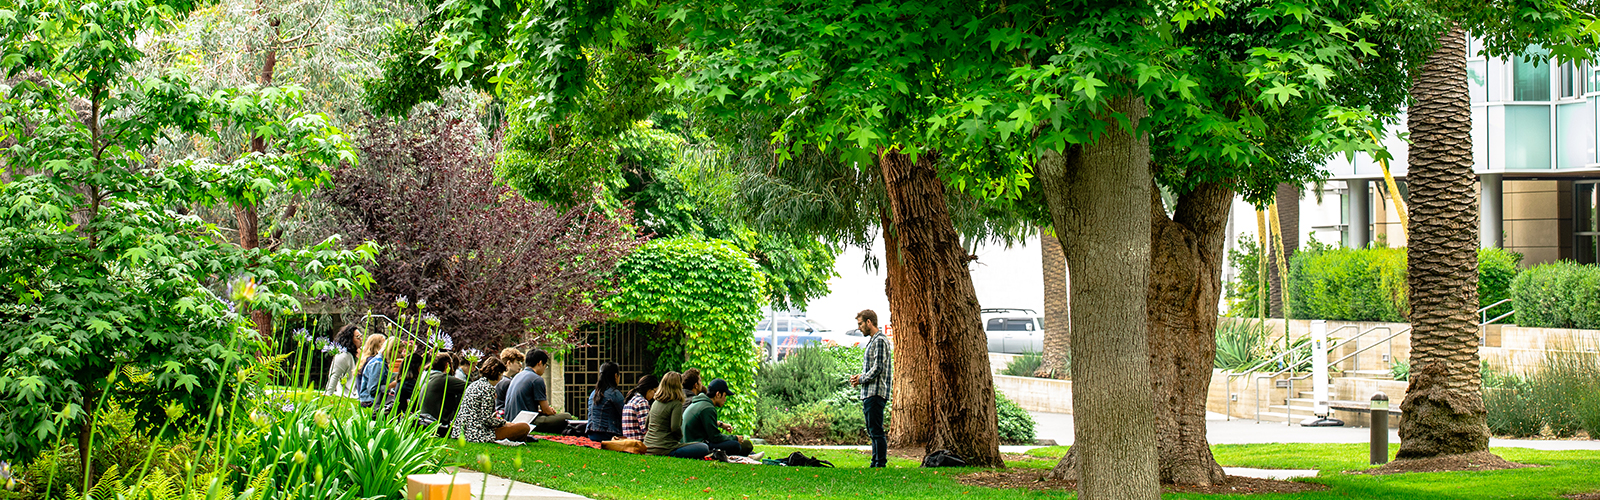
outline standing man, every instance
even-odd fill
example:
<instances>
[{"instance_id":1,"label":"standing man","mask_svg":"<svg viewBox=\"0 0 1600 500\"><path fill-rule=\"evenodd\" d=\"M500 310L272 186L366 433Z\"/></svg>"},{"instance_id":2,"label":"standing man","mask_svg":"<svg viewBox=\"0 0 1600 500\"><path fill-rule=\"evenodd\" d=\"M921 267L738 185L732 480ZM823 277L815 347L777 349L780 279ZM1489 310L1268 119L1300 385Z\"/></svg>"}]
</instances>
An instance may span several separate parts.
<instances>
[{"instance_id":1,"label":"standing man","mask_svg":"<svg viewBox=\"0 0 1600 500\"><path fill-rule=\"evenodd\" d=\"M883 422L883 414L890 394L892 369L891 348L886 338L880 334L877 315L873 310L867 309L857 314L858 329L869 338L865 347L862 373L851 376L851 383L860 387L867 430L871 443L872 454L869 467L886 467L887 440Z\"/></svg>"}]
</instances>

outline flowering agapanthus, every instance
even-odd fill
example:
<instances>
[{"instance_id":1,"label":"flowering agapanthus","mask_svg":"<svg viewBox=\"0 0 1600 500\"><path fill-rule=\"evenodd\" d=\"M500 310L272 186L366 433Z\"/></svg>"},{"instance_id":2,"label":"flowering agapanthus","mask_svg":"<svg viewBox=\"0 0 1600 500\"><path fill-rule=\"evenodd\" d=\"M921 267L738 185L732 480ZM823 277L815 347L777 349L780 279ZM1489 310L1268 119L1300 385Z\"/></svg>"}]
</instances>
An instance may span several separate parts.
<instances>
[{"instance_id":1,"label":"flowering agapanthus","mask_svg":"<svg viewBox=\"0 0 1600 500\"><path fill-rule=\"evenodd\" d=\"M470 359L474 360L482 359L484 355L483 351L475 348L468 348L463 350L463 354Z\"/></svg>"},{"instance_id":2,"label":"flowering agapanthus","mask_svg":"<svg viewBox=\"0 0 1600 500\"><path fill-rule=\"evenodd\" d=\"M315 339L315 341L321 351L327 353L332 353L340 349L337 345L327 338L323 337L319 337Z\"/></svg>"},{"instance_id":3,"label":"flowering agapanthus","mask_svg":"<svg viewBox=\"0 0 1600 500\"><path fill-rule=\"evenodd\" d=\"M443 332L436 331L431 336L429 343L438 350L445 351L453 350L453 338L449 335Z\"/></svg>"},{"instance_id":4,"label":"flowering agapanthus","mask_svg":"<svg viewBox=\"0 0 1600 500\"><path fill-rule=\"evenodd\" d=\"M440 323L440 319L435 315L430 313L424 315L423 319L426 324L430 326L437 327ZM419 308L422 307L419 302Z\"/></svg>"},{"instance_id":5,"label":"flowering agapanthus","mask_svg":"<svg viewBox=\"0 0 1600 500\"><path fill-rule=\"evenodd\" d=\"M305 343L309 343L313 340L307 329L303 328L299 328L295 330L294 329L293 334L294 338L300 342Z\"/></svg>"},{"instance_id":6,"label":"flowering agapanthus","mask_svg":"<svg viewBox=\"0 0 1600 500\"><path fill-rule=\"evenodd\" d=\"M402 310L407 308L409 304L409 300L408 296L402 295L397 297L395 303L397 308Z\"/></svg>"}]
</instances>

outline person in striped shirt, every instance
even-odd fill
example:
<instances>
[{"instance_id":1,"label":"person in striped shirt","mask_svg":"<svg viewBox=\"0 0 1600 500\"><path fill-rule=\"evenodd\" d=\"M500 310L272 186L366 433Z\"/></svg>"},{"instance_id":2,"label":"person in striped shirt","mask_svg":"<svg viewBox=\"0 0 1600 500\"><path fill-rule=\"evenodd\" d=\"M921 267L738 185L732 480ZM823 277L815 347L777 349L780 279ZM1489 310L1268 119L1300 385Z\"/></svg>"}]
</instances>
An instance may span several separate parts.
<instances>
[{"instance_id":1,"label":"person in striped shirt","mask_svg":"<svg viewBox=\"0 0 1600 500\"><path fill-rule=\"evenodd\" d=\"M874 310L866 309L856 315L859 330L869 338L865 347L862 373L851 376L851 383L860 387L868 435L871 442L872 455L869 467L885 467L887 444L883 421L883 414L890 395L892 364L891 347L885 336L880 334L877 315Z\"/></svg>"}]
</instances>

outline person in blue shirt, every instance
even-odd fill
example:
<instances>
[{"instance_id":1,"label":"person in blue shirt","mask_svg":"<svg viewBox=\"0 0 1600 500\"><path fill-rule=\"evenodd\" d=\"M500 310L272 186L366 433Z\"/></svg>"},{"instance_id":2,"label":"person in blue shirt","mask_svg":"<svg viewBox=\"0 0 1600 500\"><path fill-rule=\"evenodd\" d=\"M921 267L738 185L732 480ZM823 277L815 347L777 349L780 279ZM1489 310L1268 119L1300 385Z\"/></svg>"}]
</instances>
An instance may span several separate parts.
<instances>
[{"instance_id":1,"label":"person in blue shirt","mask_svg":"<svg viewBox=\"0 0 1600 500\"><path fill-rule=\"evenodd\" d=\"M527 354L524 368L513 379L509 387L505 401L505 417L514 421L522 411L535 412L535 417L532 422L535 429L541 432L559 432L573 416L568 413L558 411L549 404L546 385L543 375L547 371L550 358L546 351L539 349Z\"/></svg>"},{"instance_id":2,"label":"person in blue shirt","mask_svg":"<svg viewBox=\"0 0 1600 500\"><path fill-rule=\"evenodd\" d=\"M384 395L388 372L381 350L386 338L381 334L371 334L367 338L361 351L361 361L357 379L357 395L362 407L373 407L376 400Z\"/></svg>"}]
</instances>

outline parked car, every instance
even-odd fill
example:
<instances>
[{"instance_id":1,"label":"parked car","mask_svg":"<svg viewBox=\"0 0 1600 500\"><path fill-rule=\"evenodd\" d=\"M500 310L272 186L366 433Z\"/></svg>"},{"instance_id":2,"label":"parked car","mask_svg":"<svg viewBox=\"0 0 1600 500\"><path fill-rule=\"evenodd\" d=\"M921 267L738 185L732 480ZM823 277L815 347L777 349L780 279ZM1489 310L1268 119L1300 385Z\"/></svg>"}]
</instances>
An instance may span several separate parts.
<instances>
[{"instance_id":1,"label":"parked car","mask_svg":"<svg viewBox=\"0 0 1600 500\"><path fill-rule=\"evenodd\" d=\"M1017 354L1032 352L1042 352L1043 338L1042 317L1031 309L1015 308L988 308L980 310L990 352Z\"/></svg>"},{"instance_id":2,"label":"parked car","mask_svg":"<svg viewBox=\"0 0 1600 500\"><path fill-rule=\"evenodd\" d=\"M771 319L762 321L755 326L753 333L753 341L770 360L773 350L772 340L776 335L776 346L779 359L785 357L794 349L814 344L857 345L865 342L865 338L857 330L853 336L847 332L839 333L813 319L797 317L777 318L775 328Z\"/></svg>"}]
</instances>

